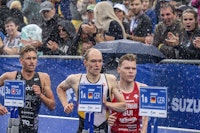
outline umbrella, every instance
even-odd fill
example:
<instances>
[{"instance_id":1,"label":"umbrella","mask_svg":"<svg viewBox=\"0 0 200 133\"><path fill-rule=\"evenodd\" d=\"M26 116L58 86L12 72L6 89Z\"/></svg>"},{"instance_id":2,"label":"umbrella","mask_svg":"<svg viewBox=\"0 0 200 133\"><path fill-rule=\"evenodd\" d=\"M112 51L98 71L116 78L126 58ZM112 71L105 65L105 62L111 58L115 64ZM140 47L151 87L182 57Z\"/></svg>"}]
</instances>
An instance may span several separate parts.
<instances>
[{"instance_id":1,"label":"umbrella","mask_svg":"<svg viewBox=\"0 0 200 133\"><path fill-rule=\"evenodd\" d=\"M123 55L127 53L132 53L137 55L137 63L157 63L166 57L154 46L152 45L147 45L143 43L125 39L120 39L122 40L108 41L99 43L94 46L94 48L98 49L102 52L106 69L111 69L116 68L117 64L117 59L121 57Z\"/></svg>"},{"instance_id":2,"label":"umbrella","mask_svg":"<svg viewBox=\"0 0 200 133\"><path fill-rule=\"evenodd\" d=\"M108 41L99 43L93 47L98 49L103 53L123 53L121 54L127 53L142 54L156 56L161 58L165 58L163 54L157 49L158 48L152 45L147 45L143 43L129 40L125 39L120 39L122 40Z\"/></svg>"}]
</instances>

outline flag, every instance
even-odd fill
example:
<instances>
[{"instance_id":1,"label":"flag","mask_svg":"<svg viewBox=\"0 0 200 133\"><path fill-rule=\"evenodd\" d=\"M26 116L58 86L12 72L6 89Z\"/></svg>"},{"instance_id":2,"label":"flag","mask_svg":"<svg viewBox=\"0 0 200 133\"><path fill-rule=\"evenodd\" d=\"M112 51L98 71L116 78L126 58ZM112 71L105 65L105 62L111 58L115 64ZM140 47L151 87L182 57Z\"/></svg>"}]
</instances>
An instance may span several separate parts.
<instances>
[{"instance_id":1,"label":"flag","mask_svg":"<svg viewBox=\"0 0 200 133\"><path fill-rule=\"evenodd\" d=\"M151 103L156 103L156 96L151 96Z\"/></svg>"},{"instance_id":2,"label":"flag","mask_svg":"<svg viewBox=\"0 0 200 133\"><path fill-rule=\"evenodd\" d=\"M88 92L88 99L93 99L93 93L92 92Z\"/></svg>"}]
</instances>

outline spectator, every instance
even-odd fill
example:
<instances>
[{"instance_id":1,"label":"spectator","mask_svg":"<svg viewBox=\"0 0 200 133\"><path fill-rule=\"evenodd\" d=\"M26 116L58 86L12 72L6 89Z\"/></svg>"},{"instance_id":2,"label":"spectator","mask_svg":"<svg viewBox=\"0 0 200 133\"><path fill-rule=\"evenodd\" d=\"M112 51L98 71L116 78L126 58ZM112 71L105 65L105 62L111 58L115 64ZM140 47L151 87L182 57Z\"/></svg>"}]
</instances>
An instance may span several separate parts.
<instances>
[{"instance_id":1,"label":"spectator","mask_svg":"<svg viewBox=\"0 0 200 133\"><path fill-rule=\"evenodd\" d=\"M183 28L181 23L176 17L176 10L173 5L167 4L163 6L162 6L160 10L160 13L162 22L159 22L157 26L156 27L154 34L153 45L157 47L166 57L167 58L178 58L178 51L171 46L170 43L172 42L165 40L168 39L168 33L170 32L177 36L177 33L180 39L181 35L180 32L181 34L182 28Z\"/></svg>"},{"instance_id":2,"label":"spectator","mask_svg":"<svg viewBox=\"0 0 200 133\"><path fill-rule=\"evenodd\" d=\"M75 28L71 22L67 20L63 20L58 23L58 32L59 36L58 38L58 42L54 42L50 41L47 43L50 43L46 46L50 49L51 49L52 55L72 55L71 50L72 45L72 41L75 35L76 35L76 31Z\"/></svg>"},{"instance_id":3,"label":"spectator","mask_svg":"<svg viewBox=\"0 0 200 133\"><path fill-rule=\"evenodd\" d=\"M139 114L139 87L142 86L147 86L147 85L140 83L136 82L135 79L137 71L136 64L136 56L132 54L127 54L122 56L119 60L119 64L117 68L117 71L120 76L120 80L118 83L121 90L125 99L127 107L125 112L117 112L112 110L112 114L108 117L108 122L111 127L111 133L145 133L147 132L148 118L149 117L140 117ZM116 102L116 100L113 96L112 101L112 102ZM142 128L140 128L141 121L142 119ZM121 120L123 119L124 121Z\"/></svg>"},{"instance_id":4,"label":"spectator","mask_svg":"<svg viewBox=\"0 0 200 133\"><path fill-rule=\"evenodd\" d=\"M96 43L93 37L89 34L82 30L81 25L79 29L79 30L73 40L72 47L72 55L78 55L80 56L83 50L82 51L82 46L84 42L88 42L88 41L93 43L94 46Z\"/></svg>"},{"instance_id":5,"label":"spectator","mask_svg":"<svg viewBox=\"0 0 200 133\"><path fill-rule=\"evenodd\" d=\"M82 22L81 14L78 10L77 3L78 0L69 0L71 1L70 4L70 11L72 16L72 20L71 21L74 26L75 27L77 32L78 32L78 30Z\"/></svg>"},{"instance_id":6,"label":"spectator","mask_svg":"<svg viewBox=\"0 0 200 133\"><path fill-rule=\"evenodd\" d=\"M130 5L130 1L132 0L123 0L123 4L126 8L128 10Z\"/></svg>"},{"instance_id":7,"label":"spectator","mask_svg":"<svg viewBox=\"0 0 200 133\"><path fill-rule=\"evenodd\" d=\"M77 3L77 10L80 12L82 20L84 21L87 17L86 11L87 9L88 3L89 5L89 0L78 0Z\"/></svg>"},{"instance_id":8,"label":"spectator","mask_svg":"<svg viewBox=\"0 0 200 133\"><path fill-rule=\"evenodd\" d=\"M120 3L114 5L114 11L116 15L123 25L126 33L129 34L130 34L130 22L129 24L126 20L125 22L126 17L125 17L128 13L128 11L124 5L122 4L118 4Z\"/></svg>"},{"instance_id":9,"label":"spectator","mask_svg":"<svg viewBox=\"0 0 200 133\"><path fill-rule=\"evenodd\" d=\"M188 9L184 11L183 10L182 18L182 22L184 27L181 38L179 40L179 37L172 33L169 33L169 37L168 41L174 42L170 44L172 45L170 46L176 47L174 48L178 49L179 54L179 58L184 59L200 59L200 29L198 25L198 16L197 12L192 9Z\"/></svg>"},{"instance_id":10,"label":"spectator","mask_svg":"<svg viewBox=\"0 0 200 133\"><path fill-rule=\"evenodd\" d=\"M93 34L93 37L95 37L96 42L100 42L104 41L115 40L126 38L126 36L124 28L122 24L115 14L113 8L109 2L105 1L101 2L98 2L95 7L94 12L95 24L93 25L84 24L81 26L84 31L88 33Z\"/></svg>"},{"instance_id":11,"label":"spectator","mask_svg":"<svg viewBox=\"0 0 200 133\"><path fill-rule=\"evenodd\" d=\"M94 46L92 41L88 40L86 40L86 41L82 43L82 46L80 56L84 56L87 50L93 47Z\"/></svg>"},{"instance_id":12,"label":"spectator","mask_svg":"<svg viewBox=\"0 0 200 133\"><path fill-rule=\"evenodd\" d=\"M87 17L86 21L82 22L85 23L89 23L87 24L91 23L95 23L94 16L94 12L95 4L91 4L87 6Z\"/></svg>"},{"instance_id":13,"label":"spectator","mask_svg":"<svg viewBox=\"0 0 200 133\"><path fill-rule=\"evenodd\" d=\"M20 45L22 46L31 45L35 47L36 48L40 47L42 44L42 30L38 25L34 24L30 24L26 25L26 26L22 28L21 35L21 43Z\"/></svg>"},{"instance_id":14,"label":"spectator","mask_svg":"<svg viewBox=\"0 0 200 133\"><path fill-rule=\"evenodd\" d=\"M55 9L52 3L48 1L45 1L40 4L40 12L43 18L43 22L41 27L42 29L42 37L43 45L38 49L41 53L42 51L44 55L51 55L52 53L51 49L50 49L46 46L50 45L53 45L53 43L58 43L59 36L58 33L58 27L57 29L58 23L62 20L64 20L64 18L59 16L60 15L56 14Z\"/></svg>"},{"instance_id":15,"label":"spectator","mask_svg":"<svg viewBox=\"0 0 200 133\"><path fill-rule=\"evenodd\" d=\"M40 26L41 26L42 22L42 17L39 13L38 11L40 10L40 5L42 0L24 0L24 2L23 6L22 11L24 15L24 17L25 15L28 21L28 24L36 24Z\"/></svg>"},{"instance_id":16,"label":"spectator","mask_svg":"<svg viewBox=\"0 0 200 133\"><path fill-rule=\"evenodd\" d=\"M180 6L176 8L177 20L178 18L181 22L182 16L183 11L189 9L194 9L190 6L186 5L180 5Z\"/></svg>"},{"instance_id":17,"label":"spectator","mask_svg":"<svg viewBox=\"0 0 200 133\"><path fill-rule=\"evenodd\" d=\"M4 33L2 34L6 34L5 27L5 22L8 16L9 18L10 15L10 11L8 7L6 6L7 0L0 0L0 5L1 3L0 8L0 30Z\"/></svg>"},{"instance_id":18,"label":"spectator","mask_svg":"<svg viewBox=\"0 0 200 133\"><path fill-rule=\"evenodd\" d=\"M15 55L19 53L20 43L21 38L21 34L18 30L19 24L18 26L18 22L15 18L9 17L8 17L5 22L5 29L7 34L6 35L6 36L3 41L3 43L1 39L0 40L0 53L2 54L11 55Z\"/></svg>"},{"instance_id":19,"label":"spectator","mask_svg":"<svg viewBox=\"0 0 200 133\"><path fill-rule=\"evenodd\" d=\"M169 4L170 0L155 0L154 5L154 9L157 16L158 23L159 21L160 23L160 7L165 5L168 4Z\"/></svg>"},{"instance_id":20,"label":"spectator","mask_svg":"<svg viewBox=\"0 0 200 133\"><path fill-rule=\"evenodd\" d=\"M200 25L200 1L198 0L191 0L191 5L196 8L198 9L198 22Z\"/></svg>"},{"instance_id":21,"label":"spectator","mask_svg":"<svg viewBox=\"0 0 200 133\"><path fill-rule=\"evenodd\" d=\"M151 36L152 30L152 24L150 18L146 15L145 14L142 9L143 5L142 4L142 0L135 0L131 2L131 7L130 7L132 10L134 14L134 16L132 20L130 25L130 29L131 35L128 36L128 38L132 40L141 42L145 43L145 37L149 36L150 34Z\"/></svg>"},{"instance_id":22,"label":"spectator","mask_svg":"<svg viewBox=\"0 0 200 133\"><path fill-rule=\"evenodd\" d=\"M70 0L59 0L60 5L60 9L62 14L66 20L71 21L72 18L70 8Z\"/></svg>"},{"instance_id":23,"label":"spectator","mask_svg":"<svg viewBox=\"0 0 200 133\"><path fill-rule=\"evenodd\" d=\"M18 30L21 31L22 28L28 23L27 20L27 19L23 14L21 10L22 8L20 1L16 0L15 0L13 1L12 1L9 8L10 8L10 16L17 19L18 21L19 26Z\"/></svg>"},{"instance_id":24,"label":"spectator","mask_svg":"<svg viewBox=\"0 0 200 133\"><path fill-rule=\"evenodd\" d=\"M157 21L157 16L155 12L151 7L150 2L150 0L142 0L143 8L143 10L147 16L149 16L150 19L152 24L152 34L154 32L155 26L158 22Z\"/></svg>"}]
</instances>

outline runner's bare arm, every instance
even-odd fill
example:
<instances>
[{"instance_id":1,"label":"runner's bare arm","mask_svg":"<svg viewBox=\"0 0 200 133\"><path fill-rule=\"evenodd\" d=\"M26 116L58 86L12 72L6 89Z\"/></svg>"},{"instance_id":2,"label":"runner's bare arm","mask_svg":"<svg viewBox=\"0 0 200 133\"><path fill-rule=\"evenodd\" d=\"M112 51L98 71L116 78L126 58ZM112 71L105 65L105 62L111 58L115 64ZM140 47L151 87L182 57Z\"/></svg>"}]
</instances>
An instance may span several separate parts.
<instances>
[{"instance_id":1,"label":"runner's bare arm","mask_svg":"<svg viewBox=\"0 0 200 133\"><path fill-rule=\"evenodd\" d=\"M45 92L40 93L39 98L40 96L41 101L51 110L55 109L55 101L53 93L51 87L51 81L49 75L46 73L40 73L41 80L43 85L42 84L43 90Z\"/></svg>"},{"instance_id":2,"label":"runner's bare arm","mask_svg":"<svg viewBox=\"0 0 200 133\"><path fill-rule=\"evenodd\" d=\"M68 101L66 95L66 90L70 89L71 88L73 89L75 94L77 94L78 86L78 82L80 78L80 75L76 74L71 74L73 75L70 75L57 86L57 93L60 100L64 108L68 103Z\"/></svg>"},{"instance_id":3,"label":"runner's bare arm","mask_svg":"<svg viewBox=\"0 0 200 133\"><path fill-rule=\"evenodd\" d=\"M105 105L109 108L118 112L124 112L126 110L126 106L124 97L121 91L118 86L116 78L114 75L107 75L108 84L109 84L110 97L113 96L117 99L118 102L114 103L106 101L105 100Z\"/></svg>"}]
</instances>

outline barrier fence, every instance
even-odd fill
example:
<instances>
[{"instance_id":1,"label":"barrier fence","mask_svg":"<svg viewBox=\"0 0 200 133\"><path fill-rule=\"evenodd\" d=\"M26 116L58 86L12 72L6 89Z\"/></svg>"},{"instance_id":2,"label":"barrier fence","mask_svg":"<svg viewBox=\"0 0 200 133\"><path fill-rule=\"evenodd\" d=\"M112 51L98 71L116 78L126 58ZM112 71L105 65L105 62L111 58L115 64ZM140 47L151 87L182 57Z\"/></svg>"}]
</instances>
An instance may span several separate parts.
<instances>
[{"instance_id":1,"label":"barrier fence","mask_svg":"<svg viewBox=\"0 0 200 133\"><path fill-rule=\"evenodd\" d=\"M189 64L185 63L185 61L176 63L171 60L166 60L168 61L163 61L159 64L137 64L137 74L136 81L142 82L151 86L164 86L168 87L168 118L158 118L158 126L170 127L191 129L200 130L200 83L199 85L200 77L200 70L198 60L196 63L189 61ZM40 110L40 115L64 116L65 117L77 117L77 108L72 113L68 115L63 112L63 108L60 102L56 93L56 89L57 85L69 75L76 73L84 73L85 69L81 57L63 57L65 56L55 57L44 56L38 59L38 65L36 71L40 71L45 72L49 74L52 82L52 88L56 102L56 109L50 112L43 104ZM8 71L21 70L21 66L19 60L17 56L2 56L0 59L0 74ZM67 94L72 102L77 101L72 90L69 90ZM3 103L3 88L0 88L0 102ZM2 121L0 124L1 128Z\"/></svg>"}]
</instances>

